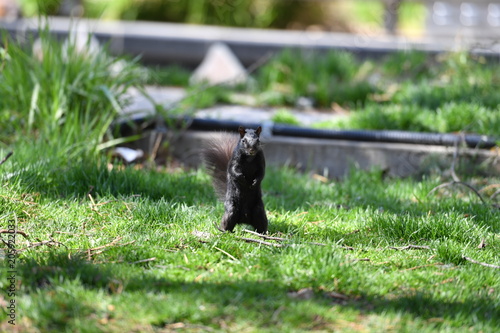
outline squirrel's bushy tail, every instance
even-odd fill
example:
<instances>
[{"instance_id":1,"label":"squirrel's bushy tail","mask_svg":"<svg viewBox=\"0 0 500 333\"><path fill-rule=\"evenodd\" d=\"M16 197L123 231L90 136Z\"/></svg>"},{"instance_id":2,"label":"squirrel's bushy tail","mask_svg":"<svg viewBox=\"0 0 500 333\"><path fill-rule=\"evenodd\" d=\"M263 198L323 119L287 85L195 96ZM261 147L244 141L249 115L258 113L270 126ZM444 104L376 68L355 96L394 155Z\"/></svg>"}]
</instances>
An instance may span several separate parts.
<instances>
[{"instance_id":1,"label":"squirrel's bushy tail","mask_svg":"<svg viewBox=\"0 0 500 333\"><path fill-rule=\"evenodd\" d=\"M212 178L213 187L217 196L220 200L224 200L227 187L227 170L229 162L230 161L234 150L238 142L238 136L228 133L221 133L220 136L214 137L208 140L204 146L202 152L202 158L209 174Z\"/></svg>"}]
</instances>

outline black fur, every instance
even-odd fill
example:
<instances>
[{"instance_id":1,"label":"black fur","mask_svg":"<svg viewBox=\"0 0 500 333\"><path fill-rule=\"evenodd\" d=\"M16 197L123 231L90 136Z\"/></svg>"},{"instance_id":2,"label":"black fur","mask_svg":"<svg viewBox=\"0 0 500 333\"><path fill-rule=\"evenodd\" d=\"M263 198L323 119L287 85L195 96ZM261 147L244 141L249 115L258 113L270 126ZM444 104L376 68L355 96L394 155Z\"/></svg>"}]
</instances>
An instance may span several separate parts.
<instances>
[{"instance_id":1,"label":"black fur","mask_svg":"<svg viewBox=\"0 0 500 333\"><path fill-rule=\"evenodd\" d=\"M221 198L225 191L224 199L225 211L219 228L224 231L233 231L236 224L248 224L252 226L260 233L267 233L268 222L262 197L261 184L265 174L265 160L260 141L261 126L256 130L239 128L240 137L239 141L232 141L227 136L215 141L210 142L204 151L203 156L208 169L212 176L215 190ZM231 144L234 148L229 157Z\"/></svg>"}]
</instances>

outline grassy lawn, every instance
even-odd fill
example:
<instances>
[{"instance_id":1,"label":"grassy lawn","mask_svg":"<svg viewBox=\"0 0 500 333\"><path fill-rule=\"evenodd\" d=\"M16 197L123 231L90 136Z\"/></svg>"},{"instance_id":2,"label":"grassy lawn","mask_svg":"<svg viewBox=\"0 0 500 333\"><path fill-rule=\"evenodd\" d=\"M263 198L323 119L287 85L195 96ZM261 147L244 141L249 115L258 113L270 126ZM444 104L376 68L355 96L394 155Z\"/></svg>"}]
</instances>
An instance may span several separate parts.
<instances>
[{"instance_id":1,"label":"grassy lawn","mask_svg":"<svg viewBox=\"0 0 500 333\"><path fill-rule=\"evenodd\" d=\"M498 266L500 249L500 211L492 205L500 179L458 174L480 191L486 202L482 204L477 195L463 187L445 187L428 194L438 185L450 179L437 173L418 179L391 179L380 171L362 172L355 169L343 180L329 180L283 168L268 168L263 188L272 239L264 239L239 226L235 233L221 233L215 229L223 212L223 205L215 200L207 174L202 170L175 170L148 166L123 166L102 152L127 138L115 138L108 127L123 104L125 88L141 84L141 70L134 61L114 59L101 52L94 56L81 54L47 39L42 60L15 44L4 43L0 55L0 162L11 150L15 153L0 166L0 228L1 234L0 331L41 332L203 332L207 331L290 332L298 331L393 332L495 332L500 324L500 270L476 262ZM478 89L493 104L496 100L491 87L482 82ZM435 95L419 95L423 104L439 100ZM353 72L339 72L336 81L357 76ZM458 90L442 92L462 97L464 103L472 102ZM333 58L351 62L343 54ZM8 230L17 230L15 238Z\"/></svg>"},{"instance_id":2,"label":"grassy lawn","mask_svg":"<svg viewBox=\"0 0 500 333\"><path fill-rule=\"evenodd\" d=\"M14 155L1 169L3 182L0 192L2 228L13 223L30 238L17 234L15 246L20 251L16 264L16 283L17 327L26 332L97 332L184 330L189 331L353 331L452 331L493 332L500 324L500 275L498 270L465 261L463 256L498 266L500 246L500 213L489 206L481 204L475 196L460 190L427 195L442 179L433 177L419 181L384 179L381 172L352 172L345 180L323 182L288 169L270 169L263 185L270 222L270 234L285 240L264 240L281 247L247 242L241 238L261 239L239 227L235 233L223 234L215 229L224 209L212 193L208 176L202 171L137 170L93 162L28 165ZM9 329L6 313L1 311L2 329ZM9 288L6 279L2 278L0 285L3 290ZM413 244L424 248L404 248ZM9 298L3 293L3 305Z\"/></svg>"}]
</instances>

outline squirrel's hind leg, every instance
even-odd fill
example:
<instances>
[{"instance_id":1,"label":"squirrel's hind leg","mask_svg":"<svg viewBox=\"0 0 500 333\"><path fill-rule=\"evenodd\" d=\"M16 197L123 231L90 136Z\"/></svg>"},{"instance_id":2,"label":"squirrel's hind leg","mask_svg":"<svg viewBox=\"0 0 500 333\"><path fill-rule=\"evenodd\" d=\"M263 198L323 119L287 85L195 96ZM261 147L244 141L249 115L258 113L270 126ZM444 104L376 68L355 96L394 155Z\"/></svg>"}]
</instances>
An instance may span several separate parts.
<instances>
[{"instance_id":1,"label":"squirrel's hind leg","mask_svg":"<svg viewBox=\"0 0 500 333\"><path fill-rule=\"evenodd\" d=\"M263 203L257 205L254 211L251 225L256 229L256 232L263 234L267 232L268 230L268 221Z\"/></svg>"},{"instance_id":2,"label":"squirrel's hind leg","mask_svg":"<svg viewBox=\"0 0 500 333\"><path fill-rule=\"evenodd\" d=\"M230 209L226 209L221 221L220 225L219 230L224 231L228 231L232 232L237 223L237 214L235 214L234 210Z\"/></svg>"}]
</instances>

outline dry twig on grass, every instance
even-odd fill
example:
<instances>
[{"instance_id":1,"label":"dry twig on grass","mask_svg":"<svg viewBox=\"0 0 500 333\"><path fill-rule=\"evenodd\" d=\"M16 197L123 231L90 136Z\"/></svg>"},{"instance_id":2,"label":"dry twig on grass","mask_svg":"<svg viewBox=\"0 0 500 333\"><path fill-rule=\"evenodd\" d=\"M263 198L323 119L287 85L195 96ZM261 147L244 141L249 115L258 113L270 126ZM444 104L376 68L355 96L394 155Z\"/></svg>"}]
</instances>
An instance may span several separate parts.
<instances>
[{"instance_id":1,"label":"dry twig on grass","mask_svg":"<svg viewBox=\"0 0 500 333\"><path fill-rule=\"evenodd\" d=\"M156 257L151 257L153 258L150 258L139 260L132 262L128 263L131 264L135 264L149 262L156 260Z\"/></svg>"},{"instance_id":2,"label":"dry twig on grass","mask_svg":"<svg viewBox=\"0 0 500 333\"><path fill-rule=\"evenodd\" d=\"M247 229L243 229L243 231L260 237L267 240L286 241L290 240L289 239L278 237L264 235ZM321 246L326 246L326 244L314 242L307 242L306 244Z\"/></svg>"},{"instance_id":3,"label":"dry twig on grass","mask_svg":"<svg viewBox=\"0 0 500 333\"><path fill-rule=\"evenodd\" d=\"M478 190L477 190L472 186L468 184L461 181L452 181L450 182L444 183L437 186L432 189L428 194L429 195L436 191L437 190L446 187L456 185L461 185L466 187L475 193L479 198L482 202L483 204L487 204L486 203L484 199L481 195Z\"/></svg>"},{"instance_id":4,"label":"dry twig on grass","mask_svg":"<svg viewBox=\"0 0 500 333\"><path fill-rule=\"evenodd\" d=\"M85 195L80 201L79 203L82 204L84 202L85 198L89 197L90 196L92 191L94 190L94 186L92 185L90 185L89 188L88 192Z\"/></svg>"},{"instance_id":5,"label":"dry twig on grass","mask_svg":"<svg viewBox=\"0 0 500 333\"><path fill-rule=\"evenodd\" d=\"M488 185L479 190L479 192L483 192L491 190L491 189L500 188L500 184L491 184L489 185ZM499 189L498 191L500 191Z\"/></svg>"},{"instance_id":6,"label":"dry twig on grass","mask_svg":"<svg viewBox=\"0 0 500 333\"><path fill-rule=\"evenodd\" d=\"M353 260L355 261L353 262L369 262L372 260L369 258L358 258Z\"/></svg>"},{"instance_id":7,"label":"dry twig on grass","mask_svg":"<svg viewBox=\"0 0 500 333\"><path fill-rule=\"evenodd\" d=\"M264 241L263 241L256 239L241 237L237 237L237 238L245 241L248 242L258 243L264 245L274 247L283 247L284 245L282 244L272 243Z\"/></svg>"},{"instance_id":8,"label":"dry twig on grass","mask_svg":"<svg viewBox=\"0 0 500 333\"><path fill-rule=\"evenodd\" d=\"M24 199L19 199L2 195L0 195L0 197L7 199L12 200L23 203L23 204L28 205L39 205L36 202L23 200Z\"/></svg>"},{"instance_id":9,"label":"dry twig on grass","mask_svg":"<svg viewBox=\"0 0 500 333\"><path fill-rule=\"evenodd\" d=\"M460 139L455 140L453 158L450 168L451 175L453 180L439 185L433 188L427 195L428 196L439 189L455 185L460 185L465 187L472 191L480 199L483 204L487 204L483 196L479 193L485 189L477 190L475 187L460 180L455 171L455 166L458 160L459 156L459 142L464 140L463 132L460 135ZM494 204L490 205L495 208L500 209L500 205ZM496 192L490 197L491 201L497 195ZM497 184L493 185L487 186L487 188L494 186L500 186Z\"/></svg>"},{"instance_id":10,"label":"dry twig on grass","mask_svg":"<svg viewBox=\"0 0 500 333\"><path fill-rule=\"evenodd\" d=\"M214 246L215 249L221 252L226 255L230 258L235 261L237 261L239 260L227 252L219 248Z\"/></svg>"},{"instance_id":11,"label":"dry twig on grass","mask_svg":"<svg viewBox=\"0 0 500 333\"><path fill-rule=\"evenodd\" d=\"M459 147L459 143L460 141L464 142L464 135L462 132L460 135L460 140L457 138L455 141L454 146L455 150L454 148L453 159L450 168L451 175L453 179L453 181L458 182L460 182L460 180L458 176L456 175L455 168L456 163L458 160Z\"/></svg>"},{"instance_id":12,"label":"dry twig on grass","mask_svg":"<svg viewBox=\"0 0 500 333\"><path fill-rule=\"evenodd\" d=\"M496 196L500 195L500 190L495 191L491 196L490 199L493 200Z\"/></svg>"},{"instance_id":13,"label":"dry twig on grass","mask_svg":"<svg viewBox=\"0 0 500 333\"><path fill-rule=\"evenodd\" d=\"M92 260L92 257L102 253L110 248L110 247L115 246L123 246L135 243L135 240L126 243L120 244L116 244L124 237L117 237L110 242L106 244L88 249L83 250L79 249L81 253L85 253L87 256L87 260Z\"/></svg>"},{"instance_id":14,"label":"dry twig on grass","mask_svg":"<svg viewBox=\"0 0 500 333\"><path fill-rule=\"evenodd\" d=\"M419 249L422 250L430 250L432 249L428 246L413 245L411 244L403 247L389 247L390 249L399 250Z\"/></svg>"},{"instance_id":15,"label":"dry twig on grass","mask_svg":"<svg viewBox=\"0 0 500 333\"><path fill-rule=\"evenodd\" d=\"M68 249L68 247L63 243L55 240L51 237L50 236L50 240L41 241L33 243L29 243L29 245L25 248L17 250L16 251L17 253L22 252L29 249L42 246L49 246L49 247L61 245Z\"/></svg>"},{"instance_id":16,"label":"dry twig on grass","mask_svg":"<svg viewBox=\"0 0 500 333\"><path fill-rule=\"evenodd\" d=\"M0 162L0 165L4 164L13 154L13 152L9 152Z\"/></svg>"},{"instance_id":17,"label":"dry twig on grass","mask_svg":"<svg viewBox=\"0 0 500 333\"><path fill-rule=\"evenodd\" d=\"M93 248L85 249L87 250L81 251L87 254L87 258L89 261L92 260L92 256L94 256L102 253L108 249L113 246L125 246L130 244L135 243L135 240L125 243L121 244L116 244L124 237L118 237L111 241L111 242L104 245Z\"/></svg>"},{"instance_id":18,"label":"dry twig on grass","mask_svg":"<svg viewBox=\"0 0 500 333\"><path fill-rule=\"evenodd\" d=\"M442 263L433 263L429 264L416 266L409 268L403 269L400 271L409 271L418 269L423 268L430 267L438 265L442 265Z\"/></svg>"},{"instance_id":19,"label":"dry twig on grass","mask_svg":"<svg viewBox=\"0 0 500 333\"><path fill-rule=\"evenodd\" d=\"M152 151L150 156L150 160L154 162L158 153L160 146L161 143L163 138L163 134L160 132L161 133L157 133L157 137L156 137Z\"/></svg>"},{"instance_id":20,"label":"dry twig on grass","mask_svg":"<svg viewBox=\"0 0 500 333\"><path fill-rule=\"evenodd\" d=\"M480 262L473 259L469 257L463 256L462 258L467 261L480 265L487 267L498 269L500 269L500 265L496 265Z\"/></svg>"},{"instance_id":21,"label":"dry twig on grass","mask_svg":"<svg viewBox=\"0 0 500 333\"><path fill-rule=\"evenodd\" d=\"M250 233L254 235L258 236L264 239L271 240L281 241L285 241L288 239L277 237L269 236L252 231L247 229L243 229L244 232Z\"/></svg>"},{"instance_id":22,"label":"dry twig on grass","mask_svg":"<svg viewBox=\"0 0 500 333\"><path fill-rule=\"evenodd\" d=\"M116 245L116 243L122 239L124 237L118 237L111 241L111 242L104 245L93 248L88 249L88 250L93 251L99 250L104 248Z\"/></svg>"},{"instance_id":23,"label":"dry twig on grass","mask_svg":"<svg viewBox=\"0 0 500 333\"><path fill-rule=\"evenodd\" d=\"M10 230L5 229L1 229L0 232L0 234L17 234L21 235L25 238L29 240L29 236L26 232L19 230L15 230L15 232L13 232Z\"/></svg>"}]
</instances>

